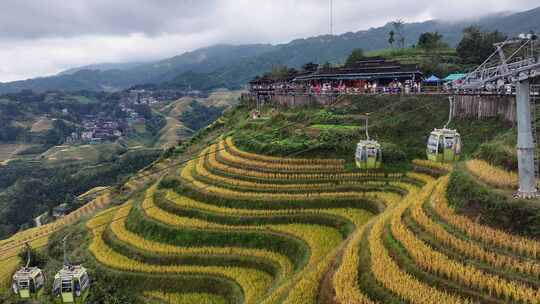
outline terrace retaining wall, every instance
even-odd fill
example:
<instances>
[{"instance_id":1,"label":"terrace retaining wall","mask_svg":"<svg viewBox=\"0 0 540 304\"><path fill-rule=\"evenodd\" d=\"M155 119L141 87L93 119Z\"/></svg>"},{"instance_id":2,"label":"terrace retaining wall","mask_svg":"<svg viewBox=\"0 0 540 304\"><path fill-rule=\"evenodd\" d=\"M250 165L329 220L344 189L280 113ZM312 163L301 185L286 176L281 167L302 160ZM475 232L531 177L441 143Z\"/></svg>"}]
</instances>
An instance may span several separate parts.
<instances>
[{"instance_id":1,"label":"terrace retaining wall","mask_svg":"<svg viewBox=\"0 0 540 304\"><path fill-rule=\"evenodd\" d=\"M271 97L271 101L282 106L287 107L297 107L315 104L321 105L325 106L334 103L337 99L337 95L275 95Z\"/></svg>"},{"instance_id":2,"label":"terrace retaining wall","mask_svg":"<svg viewBox=\"0 0 540 304\"><path fill-rule=\"evenodd\" d=\"M457 95L455 101L455 107L453 115L454 117L464 119L469 119L473 118L478 120L495 117L501 117L506 122L514 124L516 121L516 100L515 96L507 95Z\"/></svg>"},{"instance_id":3,"label":"terrace retaining wall","mask_svg":"<svg viewBox=\"0 0 540 304\"><path fill-rule=\"evenodd\" d=\"M480 120L490 118L499 117L508 123L514 124L516 121L516 101L515 96L509 95L457 95L455 101L455 107L453 113L453 118L466 119L475 119ZM313 104L324 105L330 105L336 102L338 99L347 98L347 96L325 95L272 95L267 97L271 103L277 104L284 107L299 107ZM243 98L249 102L255 103L255 97L246 93ZM429 94L428 92L427 96L437 96L445 101L448 95L444 94Z\"/></svg>"}]
</instances>

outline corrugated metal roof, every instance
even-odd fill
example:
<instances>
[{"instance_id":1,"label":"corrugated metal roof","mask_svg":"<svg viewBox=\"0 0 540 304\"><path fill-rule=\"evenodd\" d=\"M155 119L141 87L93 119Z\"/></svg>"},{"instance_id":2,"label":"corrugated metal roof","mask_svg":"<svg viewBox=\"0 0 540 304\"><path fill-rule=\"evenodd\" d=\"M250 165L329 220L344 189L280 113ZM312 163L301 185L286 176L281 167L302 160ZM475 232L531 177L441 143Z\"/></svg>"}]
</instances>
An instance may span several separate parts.
<instances>
[{"instance_id":1,"label":"corrugated metal roof","mask_svg":"<svg viewBox=\"0 0 540 304\"><path fill-rule=\"evenodd\" d=\"M465 77L466 75L467 74L459 73L449 74L445 79L444 77L443 81L452 81L460 79Z\"/></svg>"}]
</instances>

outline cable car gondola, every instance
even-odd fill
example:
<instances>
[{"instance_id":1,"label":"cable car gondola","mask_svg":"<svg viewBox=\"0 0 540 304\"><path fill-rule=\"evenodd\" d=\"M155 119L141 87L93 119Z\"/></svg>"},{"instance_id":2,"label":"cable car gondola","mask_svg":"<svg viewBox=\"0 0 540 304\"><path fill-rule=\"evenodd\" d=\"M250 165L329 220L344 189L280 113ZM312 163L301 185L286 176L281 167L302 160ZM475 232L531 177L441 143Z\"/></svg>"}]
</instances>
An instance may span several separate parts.
<instances>
[{"instance_id":1,"label":"cable car gondola","mask_svg":"<svg viewBox=\"0 0 540 304\"><path fill-rule=\"evenodd\" d=\"M37 267L30 267L30 247L27 243L28 253L26 266L20 269L13 275L12 280L12 291L22 299L28 299L32 297L37 296L41 291L44 285L45 279L42 270Z\"/></svg>"},{"instance_id":2,"label":"cable car gondola","mask_svg":"<svg viewBox=\"0 0 540 304\"><path fill-rule=\"evenodd\" d=\"M90 283L90 278L86 269L81 265L71 265L67 259L65 245L67 236L63 239L64 245L64 266L55 276L53 287L53 294L61 299L61 303L84 303L85 300L89 293Z\"/></svg>"},{"instance_id":3,"label":"cable car gondola","mask_svg":"<svg viewBox=\"0 0 540 304\"><path fill-rule=\"evenodd\" d=\"M382 165L382 152L381 145L376 141L370 139L368 129L368 120L369 122L368 115L366 117L366 125L365 129L366 133L366 140L361 140L357 145L355 156L356 163L358 168L365 170L370 169L379 169Z\"/></svg>"},{"instance_id":4,"label":"cable car gondola","mask_svg":"<svg viewBox=\"0 0 540 304\"><path fill-rule=\"evenodd\" d=\"M448 121L442 129L435 129L431 133L427 145L427 157L430 161L442 163L454 162L459 160L462 148L462 143L460 134L454 129L449 129L447 128L451 121L453 111L454 103L453 97L449 97L450 107L450 112Z\"/></svg>"},{"instance_id":5,"label":"cable car gondola","mask_svg":"<svg viewBox=\"0 0 540 304\"><path fill-rule=\"evenodd\" d=\"M86 269L81 265L74 266L72 265L65 265L55 276L53 287L53 293L61 297L62 303L83 303L88 294L88 290L90 286L90 280Z\"/></svg>"}]
</instances>

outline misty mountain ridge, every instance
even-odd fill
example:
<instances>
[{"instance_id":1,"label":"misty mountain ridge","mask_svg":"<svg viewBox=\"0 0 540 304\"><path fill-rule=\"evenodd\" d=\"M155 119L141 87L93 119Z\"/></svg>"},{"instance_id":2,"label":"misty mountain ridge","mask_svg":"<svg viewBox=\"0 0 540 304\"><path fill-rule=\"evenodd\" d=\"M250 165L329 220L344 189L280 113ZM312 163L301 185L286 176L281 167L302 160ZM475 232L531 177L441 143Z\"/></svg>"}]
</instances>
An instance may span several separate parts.
<instances>
[{"instance_id":1,"label":"misty mountain ridge","mask_svg":"<svg viewBox=\"0 0 540 304\"><path fill-rule=\"evenodd\" d=\"M354 48L361 48L367 51L383 49L388 47L388 33L393 29L390 22L383 26L355 32L350 32L338 35L323 35L301 39L278 45L262 44L231 45L223 44L202 48L163 60L144 63L101 64L72 69L55 76L30 79L0 84L0 93L14 92L25 89L37 91L58 90L75 91L73 90L112 91L125 89L137 84L156 84L166 88L184 88L189 86L195 89L210 90L221 87L234 89L240 87L256 75L267 71L277 64L283 64L293 67L299 67L308 62L322 63L327 62L342 63ZM415 43L420 35L425 32L439 32L447 43L454 47L461 40L463 28L472 25L477 25L488 31L498 30L512 37L532 30L540 33L540 7L528 11L516 13L500 13L478 18L474 21L469 20L452 22L441 20L434 20L405 24L406 43L410 46Z\"/></svg>"},{"instance_id":2,"label":"misty mountain ridge","mask_svg":"<svg viewBox=\"0 0 540 304\"><path fill-rule=\"evenodd\" d=\"M118 63L109 62L103 63L92 64L80 67L72 68L61 72L56 75L57 76L67 75L71 75L83 70L101 71L114 70L126 70L137 67L141 65L148 63L146 62L132 62Z\"/></svg>"}]
</instances>

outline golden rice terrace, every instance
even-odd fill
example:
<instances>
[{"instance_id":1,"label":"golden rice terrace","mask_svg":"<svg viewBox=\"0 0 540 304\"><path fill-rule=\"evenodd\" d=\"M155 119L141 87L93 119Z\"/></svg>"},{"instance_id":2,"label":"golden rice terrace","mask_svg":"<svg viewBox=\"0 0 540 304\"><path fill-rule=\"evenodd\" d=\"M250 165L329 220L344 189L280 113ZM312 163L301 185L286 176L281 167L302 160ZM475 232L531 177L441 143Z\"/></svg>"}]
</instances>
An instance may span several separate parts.
<instances>
[{"instance_id":1,"label":"golden rice terrace","mask_svg":"<svg viewBox=\"0 0 540 304\"><path fill-rule=\"evenodd\" d=\"M85 208L56 224L28 230L0 243L1 287L7 290L13 274L23 261L15 255L26 242L54 258L43 268L47 274L61 266L61 238L70 233L69 257L87 268L92 282L86 303L102 303L111 299L125 303L247 303L341 304L402 303L540 303L540 242L535 237L540 228L535 217L536 201L515 201L511 196L517 185L517 176L512 170L469 154L460 162L445 164L422 160L407 161L407 167L389 166L375 170L352 169L349 151L329 157L320 151L312 154L273 156L254 153L244 145L248 136L218 128L198 138L198 147L163 159L116 189L110 188ZM59 300L51 296L50 285L45 285L43 295L36 298L44 304ZM250 122L245 129L261 131L261 124L273 124L270 120ZM462 129L469 146L474 136L472 125ZM291 143L283 139L271 143L287 148ZM285 136L303 138L298 132L305 126L295 126L297 131ZM386 158L391 157L388 146L384 146ZM348 131L340 131L340 136L348 136ZM410 140L413 154L416 143ZM306 146L312 138L306 135Z\"/></svg>"},{"instance_id":2,"label":"golden rice terrace","mask_svg":"<svg viewBox=\"0 0 540 304\"><path fill-rule=\"evenodd\" d=\"M347 173L341 160L277 158L240 151L229 137L209 147L175 174L164 178L122 205L105 211L89 221L86 226L92 233L89 250L98 263L106 270L149 275L162 282L142 291L140 296L153 301L172 303L520 303L539 303L540 243L480 224L454 211L447 201L448 176L434 177L425 174ZM429 163L417 161L417 166L429 167ZM432 166L444 171L448 166Z\"/></svg>"}]
</instances>

